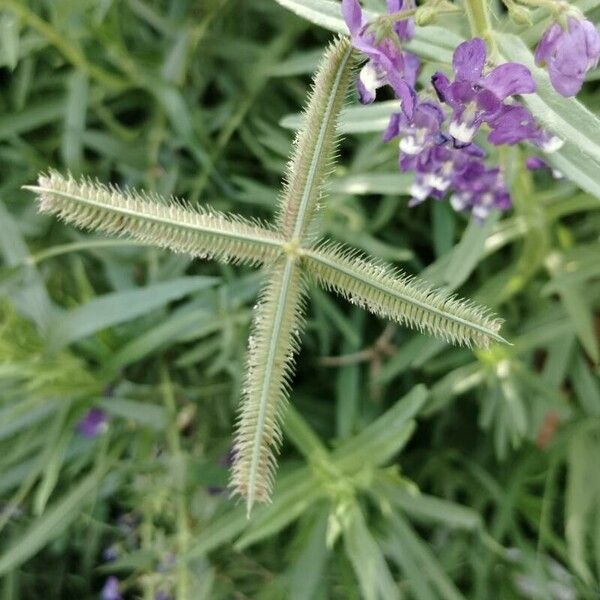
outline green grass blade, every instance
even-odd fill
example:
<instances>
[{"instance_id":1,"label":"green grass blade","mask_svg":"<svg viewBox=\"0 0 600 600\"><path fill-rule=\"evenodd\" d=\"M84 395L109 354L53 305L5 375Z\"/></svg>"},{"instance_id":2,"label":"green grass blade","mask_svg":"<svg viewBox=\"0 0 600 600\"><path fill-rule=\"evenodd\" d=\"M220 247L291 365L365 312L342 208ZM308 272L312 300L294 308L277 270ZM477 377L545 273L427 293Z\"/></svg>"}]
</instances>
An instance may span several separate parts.
<instances>
[{"instance_id":1,"label":"green grass blade","mask_svg":"<svg viewBox=\"0 0 600 600\"><path fill-rule=\"evenodd\" d=\"M392 576L380 546L372 534L357 503L353 502L348 508L348 514L344 515L347 520L343 532L345 550L351 562L365 600L397 600L401 597L399 589Z\"/></svg>"},{"instance_id":2,"label":"green grass blade","mask_svg":"<svg viewBox=\"0 0 600 600\"><path fill-rule=\"evenodd\" d=\"M321 507L309 522L298 532L302 542L302 546L296 557L291 563L287 576L288 580L288 592L290 600L313 600L317 595L320 588L330 552L326 545L326 533L328 518L328 511L326 507Z\"/></svg>"},{"instance_id":3,"label":"green grass blade","mask_svg":"<svg viewBox=\"0 0 600 600\"><path fill-rule=\"evenodd\" d=\"M96 492L106 470L106 465L103 465L84 478L76 485L62 498L45 512L43 516L33 522L30 528L17 538L0 557L0 576L4 576L9 572L17 568L67 528L80 514L81 508L95 491Z\"/></svg>"},{"instance_id":4,"label":"green grass blade","mask_svg":"<svg viewBox=\"0 0 600 600\"><path fill-rule=\"evenodd\" d=\"M346 472L355 472L364 467L382 466L396 454L408 440L414 429L414 419L420 412L428 396L428 391L424 385L417 385L401 399L354 437L342 443L333 453L333 459L336 466Z\"/></svg>"},{"instance_id":5,"label":"green grass blade","mask_svg":"<svg viewBox=\"0 0 600 600\"><path fill-rule=\"evenodd\" d=\"M437 591L433 598L441 598L445 600L465 600L465 598L446 574L442 566L426 543L420 539L408 522L399 514L395 514L392 520L392 537L396 548L400 553L404 552L411 557L411 563L417 565L417 578L424 583L430 583ZM407 572L408 577L412 575Z\"/></svg>"},{"instance_id":6,"label":"green grass blade","mask_svg":"<svg viewBox=\"0 0 600 600\"><path fill-rule=\"evenodd\" d=\"M157 283L138 289L119 291L100 296L82 305L58 315L51 323L48 334L50 345L54 348L58 348L86 337L104 329L142 316L171 302L182 298L191 293L214 286L219 280L213 277L185 277Z\"/></svg>"}]
</instances>

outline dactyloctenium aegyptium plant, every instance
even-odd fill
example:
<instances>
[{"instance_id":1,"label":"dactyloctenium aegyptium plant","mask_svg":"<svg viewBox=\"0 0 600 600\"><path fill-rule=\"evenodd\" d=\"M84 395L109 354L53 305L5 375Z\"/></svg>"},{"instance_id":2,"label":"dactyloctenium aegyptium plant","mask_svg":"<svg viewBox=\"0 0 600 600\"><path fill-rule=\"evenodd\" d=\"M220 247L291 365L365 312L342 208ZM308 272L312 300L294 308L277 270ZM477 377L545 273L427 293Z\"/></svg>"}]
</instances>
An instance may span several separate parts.
<instances>
[{"instance_id":1,"label":"dactyloctenium aegyptium plant","mask_svg":"<svg viewBox=\"0 0 600 600\"><path fill-rule=\"evenodd\" d=\"M388 84L401 102L385 133L385 139L400 138L400 168L416 172L412 203L449 194L454 207L483 221L491 211L508 208L511 199L500 168L485 164L483 151L473 141L482 126L488 127L491 144L512 144L526 140L547 151L558 149L561 141L552 132L538 124L526 108L512 97L533 92L537 87L528 67L501 59L501 46L492 38L484 2L465 2L475 38L461 43L454 52L453 81L440 71L431 78L437 96L415 92L419 60L403 50L402 44L413 36L415 7L411 1L389 0L390 14L368 22L356 0L343 0L342 13L351 36L337 38L326 51L314 81L302 127L297 136L274 224L268 224L157 196L51 172L40 176L37 186L28 187L39 195L40 209L77 226L131 238L199 258L263 266L265 281L255 312L248 348L247 370L236 430L232 488L245 499L249 513L255 503L268 501L273 489L276 459L295 356L299 346L309 279L376 314L458 344L486 347L493 341L503 341L498 332L502 321L474 302L461 300L358 251L319 237L319 205L323 200L326 180L336 155L338 119L360 56L369 58L358 76L359 99L365 104L374 100L377 88ZM545 41L538 58L549 65L553 86L567 96L582 82L581 73L564 73L556 62L566 30L559 29ZM564 9L569 35L576 36L583 22ZM458 10L447 3L434 3L441 10ZM449 124L445 124L448 109L451 113Z\"/></svg>"}]
</instances>

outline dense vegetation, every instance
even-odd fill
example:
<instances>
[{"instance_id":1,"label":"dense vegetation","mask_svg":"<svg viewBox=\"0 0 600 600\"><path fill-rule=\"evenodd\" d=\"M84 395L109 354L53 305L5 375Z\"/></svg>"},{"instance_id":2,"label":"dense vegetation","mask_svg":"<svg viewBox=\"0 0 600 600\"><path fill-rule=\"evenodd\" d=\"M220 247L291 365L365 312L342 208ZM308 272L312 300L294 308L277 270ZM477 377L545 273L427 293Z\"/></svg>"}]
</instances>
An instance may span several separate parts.
<instances>
[{"instance_id":1,"label":"dense vegetation","mask_svg":"<svg viewBox=\"0 0 600 600\"><path fill-rule=\"evenodd\" d=\"M551 161L567 178L524 168L533 148L522 144L491 151L508 178L514 208L480 222L454 211L449 203L430 200L411 209L407 205L412 175L399 172L397 144L381 142L393 102L390 95L368 107L359 106L353 93L341 118L343 137L319 217L322 234L493 309L505 321L501 334L513 344L493 343L488 349L461 348L385 321L308 282L305 318L271 504L256 507L248 521L245 506L227 493L237 404L243 386L249 329L264 271L177 255L130 240L79 231L39 212L32 194L20 188L51 168L167 196L265 221L274 219L287 162L314 71L333 33L285 9L308 7L312 20L334 29L341 18L325 0L201 0L0 0L0 600L98 598L191 599L245 598L590 599L600 596L600 401L598 331L600 296L600 157L598 71L591 73L578 99L588 108L540 90L530 109L569 132L568 143ZM421 30L411 49L426 60L418 80L425 86L434 71L447 70L456 41L470 36L467 19L451 12ZM523 62L530 54L512 33L533 48L549 22L544 9L530 12L531 27L509 21L499 3L491 3L501 53ZM596 25L600 19L600 2L575 2ZM377 11L385 3L374 0L363 4Z\"/></svg>"}]
</instances>

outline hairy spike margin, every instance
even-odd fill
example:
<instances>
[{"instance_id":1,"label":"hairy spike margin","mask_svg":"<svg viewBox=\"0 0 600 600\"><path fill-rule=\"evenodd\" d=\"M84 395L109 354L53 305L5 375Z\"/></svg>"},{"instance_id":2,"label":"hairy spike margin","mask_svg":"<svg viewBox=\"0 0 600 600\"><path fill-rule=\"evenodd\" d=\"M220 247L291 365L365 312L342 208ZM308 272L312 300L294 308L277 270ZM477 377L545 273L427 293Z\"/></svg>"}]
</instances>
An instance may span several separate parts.
<instances>
[{"instance_id":1,"label":"hairy spike margin","mask_svg":"<svg viewBox=\"0 0 600 600\"><path fill-rule=\"evenodd\" d=\"M335 156L339 136L337 126L340 112L346 98L355 61L352 47L347 37L341 37L330 44L321 61L319 69L314 79L310 96L305 111L303 125L297 134L294 143L294 152L288 165L284 188L279 207L277 220L279 228L287 238L300 239L306 236L323 193L324 184Z\"/></svg>"},{"instance_id":2,"label":"hairy spike margin","mask_svg":"<svg viewBox=\"0 0 600 600\"><path fill-rule=\"evenodd\" d=\"M299 348L299 336L303 321L305 287L298 261L293 258L284 258L272 265L267 284L258 303L249 340L246 378L237 421L234 448L234 461L231 480L233 492L246 500L248 516L255 502L266 502L270 500L276 466L276 456L282 440L281 424L289 393L289 381L293 372L294 356Z\"/></svg>"},{"instance_id":3,"label":"hairy spike margin","mask_svg":"<svg viewBox=\"0 0 600 600\"><path fill-rule=\"evenodd\" d=\"M385 263L368 259L362 253L331 242L324 242L312 250L305 250L303 259L306 269L325 289L335 291L351 302L367 309L378 316L385 317L453 343L469 346L488 347L492 340L507 343L498 333L503 321L491 314L489 310L434 288L422 280L409 276Z\"/></svg>"},{"instance_id":4,"label":"hairy spike margin","mask_svg":"<svg viewBox=\"0 0 600 600\"><path fill-rule=\"evenodd\" d=\"M113 185L108 186L83 178L77 180L69 175L65 177L55 171L39 175L38 186L23 186L38 194L40 211L54 215L83 229L97 229L114 235L127 235L136 240L200 258L213 258L226 262L258 264L277 258L281 253L283 240L278 233L258 221L224 214L209 208L193 208L184 202L173 199L166 201L157 195L131 190L124 191Z\"/></svg>"}]
</instances>

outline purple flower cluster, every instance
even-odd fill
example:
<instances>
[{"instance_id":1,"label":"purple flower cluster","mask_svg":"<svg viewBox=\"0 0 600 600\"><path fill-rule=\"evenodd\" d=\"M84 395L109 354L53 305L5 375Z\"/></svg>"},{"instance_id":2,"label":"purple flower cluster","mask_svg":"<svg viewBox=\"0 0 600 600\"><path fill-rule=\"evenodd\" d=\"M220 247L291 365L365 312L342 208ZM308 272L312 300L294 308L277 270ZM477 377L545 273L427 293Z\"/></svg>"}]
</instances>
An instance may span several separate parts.
<instances>
[{"instance_id":1,"label":"purple flower cluster","mask_svg":"<svg viewBox=\"0 0 600 600\"><path fill-rule=\"evenodd\" d=\"M527 108L516 102L507 102L514 96L536 92L536 84L529 70L524 65L517 63L506 63L499 65L483 76L487 55L484 41L478 37L459 44L454 53L453 58L454 79L452 83L444 73L438 72L433 75L432 83L440 101L450 106L452 110L452 117L449 126L449 133L456 148L470 144L484 122L490 130L487 140L494 145L513 145L520 142L529 141L547 152L553 152L562 145L562 141L541 128Z\"/></svg>"},{"instance_id":2,"label":"purple flower cluster","mask_svg":"<svg viewBox=\"0 0 600 600\"><path fill-rule=\"evenodd\" d=\"M416 173L415 181L410 190L412 197L408 206L415 206L430 197L440 200L450 191L450 202L455 210L471 212L477 220L484 220L493 209L506 210L511 206L510 197L499 169L489 169L484 165L485 152L475 144L463 144L456 146L449 135L442 132L445 116L439 104L431 101L423 101L417 105L410 120L402 113L393 114L383 139L387 141L399 136L400 157L399 166L402 171L412 171Z\"/></svg>"},{"instance_id":3,"label":"purple flower cluster","mask_svg":"<svg viewBox=\"0 0 600 600\"><path fill-rule=\"evenodd\" d=\"M456 147L471 143L480 126L485 123L491 127L492 134L512 129L503 117L515 105L505 104L506 100L514 95L535 92L536 86L529 70L523 65L516 63L505 63L495 68L484 76L483 72L486 61L486 47L483 39L475 38L459 45L453 54L453 67L455 78L452 82L441 72L436 72L431 80L441 102L448 104L452 109L452 117L449 128L449 134L454 138Z\"/></svg>"},{"instance_id":4,"label":"purple flower cluster","mask_svg":"<svg viewBox=\"0 0 600 600\"><path fill-rule=\"evenodd\" d=\"M556 21L546 30L536 49L535 58L537 66L547 66L552 85L560 94L566 97L575 96L581 89L587 72L596 67L600 59L600 32L591 22L574 13L574 15L567 17L565 27Z\"/></svg>"},{"instance_id":5,"label":"purple flower cluster","mask_svg":"<svg viewBox=\"0 0 600 600\"><path fill-rule=\"evenodd\" d=\"M404 19L387 28L367 23L357 0L342 0L342 11L355 47L369 58L360 72L357 84L359 98L362 103L371 103L375 98L377 89L388 84L400 102L401 112L393 114L383 137L386 142L399 137L400 170L415 172L415 181L411 188L411 207L430 197L440 200L449 195L451 205L457 210L470 213L478 220L484 220L492 210L504 211L511 207L511 199L501 169L485 165L486 152L473 142L481 127L485 125L488 131L487 142L497 146L528 142L547 152L554 152L562 146L563 141L542 128L527 108L518 102L514 97L535 92L536 84L529 69L520 63L505 63L486 70L487 54L485 42L479 38L470 39L456 47L453 57L453 78L439 71L432 76L432 84L438 99L420 98L415 89L419 65L418 58L402 50L401 43L410 39L415 31L412 19ZM536 53L536 61L548 63L553 83L566 91L579 89L587 70L597 63L600 52L600 36L590 22L570 19L568 32L555 23L546 33ZM414 7L414 1L388 0L388 12L394 13Z\"/></svg>"},{"instance_id":6,"label":"purple flower cluster","mask_svg":"<svg viewBox=\"0 0 600 600\"><path fill-rule=\"evenodd\" d=\"M419 204L429 197L441 200L450 192L450 202L455 210L470 213L479 221L484 220L493 209L503 211L511 207L511 199L500 168L488 168L484 163L485 152L472 141L484 122L489 128L488 141L494 144L512 144L526 140L548 148L552 139L535 122L529 111L519 104L505 102L514 95L534 92L535 84L528 69L518 63L508 63L498 66L485 75L486 49L483 40L476 38L458 45L453 58L454 81L439 71L431 78L439 100L416 100L412 116L397 112L392 116L383 137L386 142L398 136L400 153L399 166L401 171L415 171L415 182L410 189L412 196L408 206ZM448 128L442 104L448 105L452 111Z\"/></svg>"}]
</instances>

